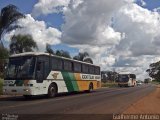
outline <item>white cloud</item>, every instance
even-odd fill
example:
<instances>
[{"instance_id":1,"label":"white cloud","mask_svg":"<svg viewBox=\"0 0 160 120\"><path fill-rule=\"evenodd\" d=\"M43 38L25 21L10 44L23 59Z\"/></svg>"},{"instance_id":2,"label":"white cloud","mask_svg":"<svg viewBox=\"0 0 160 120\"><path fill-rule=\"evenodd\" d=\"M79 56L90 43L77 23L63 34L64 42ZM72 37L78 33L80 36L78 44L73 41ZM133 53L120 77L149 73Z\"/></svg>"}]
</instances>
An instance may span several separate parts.
<instances>
[{"instance_id":1,"label":"white cloud","mask_svg":"<svg viewBox=\"0 0 160 120\"><path fill-rule=\"evenodd\" d=\"M5 36L6 40L10 40L11 36L14 34L28 34L32 35L33 38L37 43L39 50L40 51L44 51L45 49L46 43L48 43L52 45L55 45L60 43L61 41L60 42L61 37L61 33L60 31L56 29L51 27L47 28L45 23L44 21L40 21L36 20L29 14L27 14L25 19L22 19L18 21L18 24L23 27L20 29L15 30Z\"/></svg>"},{"instance_id":2,"label":"white cloud","mask_svg":"<svg viewBox=\"0 0 160 120\"><path fill-rule=\"evenodd\" d=\"M160 54L159 45L160 44L159 39L160 34L159 29L160 23L159 19L160 15L156 12L149 11L148 9L143 8L132 1L134 0L121 0L117 1L111 0L101 0L98 2L95 0L85 0L74 8L69 6L65 12L64 10L64 15L65 23L62 27L62 41L70 45L77 47L82 51L88 51L94 59L95 63L97 63L103 67L103 68L112 69L115 64L119 64L119 68L133 72L135 72L140 76L146 76L145 70L146 70L148 66L156 55ZM141 0L141 5L145 5L144 1ZM152 56L151 59L145 56L148 55Z\"/></svg>"},{"instance_id":3,"label":"white cloud","mask_svg":"<svg viewBox=\"0 0 160 120\"><path fill-rule=\"evenodd\" d=\"M64 15L64 23L62 26L62 33L54 28L46 28L45 23L41 21L37 21L30 17L30 20L25 21L32 21L33 24L31 25L25 22L25 24L29 30L24 31L31 31L36 35L32 35L37 39L40 40L40 46L44 46L42 44L44 39L51 41L51 43L55 44L60 43L60 37L62 42L67 44L73 47L79 48L80 52L87 51L94 60L95 63L101 65L102 69L113 69L113 67L117 66L116 71L129 71L137 74L139 78L143 79L147 76L145 71L148 67L150 63L160 60L158 56L160 53L159 47L160 43L160 19L159 21L160 15L157 10L153 11L140 7L147 4L142 0L94 0L39 0L39 2L35 5L32 13L34 16L43 15L62 12ZM135 1L139 1L139 5L136 4ZM30 27L31 26L35 27L34 28ZM35 28L39 28L35 30ZM41 28L43 29L41 32Z\"/></svg>"},{"instance_id":4,"label":"white cloud","mask_svg":"<svg viewBox=\"0 0 160 120\"><path fill-rule=\"evenodd\" d=\"M39 0L39 1L38 3L34 5L34 10L33 8L32 15L34 16L38 16L42 14L46 15L48 14L61 12L66 9L66 8L68 5L70 1L71 0Z\"/></svg>"},{"instance_id":5,"label":"white cloud","mask_svg":"<svg viewBox=\"0 0 160 120\"><path fill-rule=\"evenodd\" d=\"M160 30L159 24L160 26L159 17L160 17L158 13L154 12L152 12L139 6L135 4L130 4L126 6L125 6L119 11L117 13L115 18L114 29L115 29L120 32L124 32L126 36L126 38L122 40L121 41L119 45L117 46L115 50L118 51L123 51L123 53L126 51L130 51L129 53L133 55L133 56L148 55L160 54L160 52L158 47L156 44L152 44L157 42L157 36L159 36L159 28Z\"/></svg>"}]
</instances>

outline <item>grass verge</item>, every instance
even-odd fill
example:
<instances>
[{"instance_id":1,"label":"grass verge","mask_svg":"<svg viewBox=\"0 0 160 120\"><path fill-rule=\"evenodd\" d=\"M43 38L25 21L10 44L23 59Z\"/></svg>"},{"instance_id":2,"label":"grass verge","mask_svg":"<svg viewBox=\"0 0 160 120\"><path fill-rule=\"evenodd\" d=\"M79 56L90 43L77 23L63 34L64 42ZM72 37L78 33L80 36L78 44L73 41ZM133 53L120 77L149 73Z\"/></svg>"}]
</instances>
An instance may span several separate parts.
<instances>
[{"instance_id":1,"label":"grass verge","mask_svg":"<svg viewBox=\"0 0 160 120\"><path fill-rule=\"evenodd\" d=\"M3 85L3 81L0 77L0 95L2 95L2 89Z\"/></svg>"},{"instance_id":2,"label":"grass verge","mask_svg":"<svg viewBox=\"0 0 160 120\"><path fill-rule=\"evenodd\" d=\"M118 84L114 82L105 82L107 83L102 83L101 87L102 86L103 87L107 87L111 88L114 87L118 87Z\"/></svg>"},{"instance_id":3,"label":"grass verge","mask_svg":"<svg viewBox=\"0 0 160 120\"><path fill-rule=\"evenodd\" d=\"M158 81L153 81L150 83L154 84L158 84L156 85L160 84L160 82Z\"/></svg>"}]
</instances>

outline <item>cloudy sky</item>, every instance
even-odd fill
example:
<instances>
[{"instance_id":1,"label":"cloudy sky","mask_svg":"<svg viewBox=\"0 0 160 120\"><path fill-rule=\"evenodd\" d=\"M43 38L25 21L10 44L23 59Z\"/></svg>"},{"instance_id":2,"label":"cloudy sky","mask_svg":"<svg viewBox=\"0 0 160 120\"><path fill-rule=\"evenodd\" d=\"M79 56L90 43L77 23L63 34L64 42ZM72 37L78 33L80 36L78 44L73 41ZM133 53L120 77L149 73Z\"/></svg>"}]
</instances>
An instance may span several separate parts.
<instances>
[{"instance_id":1,"label":"cloudy sky","mask_svg":"<svg viewBox=\"0 0 160 120\"><path fill-rule=\"evenodd\" d=\"M145 71L149 66L150 63L160 60L160 48L159 50L160 42L160 0L37 0L0 0L0 9L4 7L9 4L13 4L17 6L21 12L25 14L27 17L18 21L18 24L23 25L23 29L13 31L10 33L4 36L5 45L7 46L10 40L10 37L14 34L31 34L37 43L40 51L44 51L46 43L48 43L52 45L53 50L61 49L69 51L71 54L73 56L81 52L87 51L90 55L94 61L94 63L101 66L102 70L116 70L117 72L122 71L129 71L133 73L137 74L138 78L142 80L147 77L148 77Z\"/></svg>"}]
</instances>

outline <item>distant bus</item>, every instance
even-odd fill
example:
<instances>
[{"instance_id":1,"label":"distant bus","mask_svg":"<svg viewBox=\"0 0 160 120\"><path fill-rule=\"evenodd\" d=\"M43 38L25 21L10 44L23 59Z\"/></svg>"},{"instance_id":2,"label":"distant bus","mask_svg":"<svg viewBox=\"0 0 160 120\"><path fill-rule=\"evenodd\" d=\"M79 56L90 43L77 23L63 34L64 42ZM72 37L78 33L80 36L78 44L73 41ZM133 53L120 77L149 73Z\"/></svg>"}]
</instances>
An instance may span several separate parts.
<instances>
[{"instance_id":1,"label":"distant bus","mask_svg":"<svg viewBox=\"0 0 160 120\"><path fill-rule=\"evenodd\" d=\"M136 75L134 74L132 74L128 72L121 72L123 73L119 73L118 78L118 85L121 87L134 86L136 85Z\"/></svg>"},{"instance_id":2,"label":"distant bus","mask_svg":"<svg viewBox=\"0 0 160 120\"><path fill-rule=\"evenodd\" d=\"M27 53L24 53L12 55L9 59L9 62L6 71L5 80L4 78L3 94L10 95L15 95L19 94L24 96L25 97L29 97L33 95L40 95L44 94L48 96L49 97L53 97L58 93L64 92L83 91L91 91L95 89L97 89L101 87L101 82L100 67L89 63L82 62L75 60L48 54L49 53L42 53L31 52Z\"/></svg>"}]
</instances>

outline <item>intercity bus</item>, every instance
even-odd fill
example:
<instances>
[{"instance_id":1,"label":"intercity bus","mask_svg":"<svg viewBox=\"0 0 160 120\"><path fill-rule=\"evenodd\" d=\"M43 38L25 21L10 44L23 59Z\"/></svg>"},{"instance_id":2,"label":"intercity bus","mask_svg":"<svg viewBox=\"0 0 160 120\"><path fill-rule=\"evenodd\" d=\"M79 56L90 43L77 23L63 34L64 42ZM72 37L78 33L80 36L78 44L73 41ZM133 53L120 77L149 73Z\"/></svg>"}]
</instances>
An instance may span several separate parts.
<instances>
[{"instance_id":1,"label":"intercity bus","mask_svg":"<svg viewBox=\"0 0 160 120\"><path fill-rule=\"evenodd\" d=\"M128 72L121 72L120 74L119 72L118 79L118 84L120 87L124 87L135 86L136 84L136 75L134 74L132 74Z\"/></svg>"},{"instance_id":2,"label":"intercity bus","mask_svg":"<svg viewBox=\"0 0 160 120\"><path fill-rule=\"evenodd\" d=\"M49 97L53 97L58 93L66 92L81 91L88 91L88 92L101 87L100 67L89 63L82 62L75 60L62 57L60 57L46 53L30 52L26 53L24 53L12 55L9 59L9 62L6 69L5 80L4 78L3 94L10 95L18 95L18 94L22 95L27 98L33 95L41 95L45 94Z\"/></svg>"}]
</instances>

